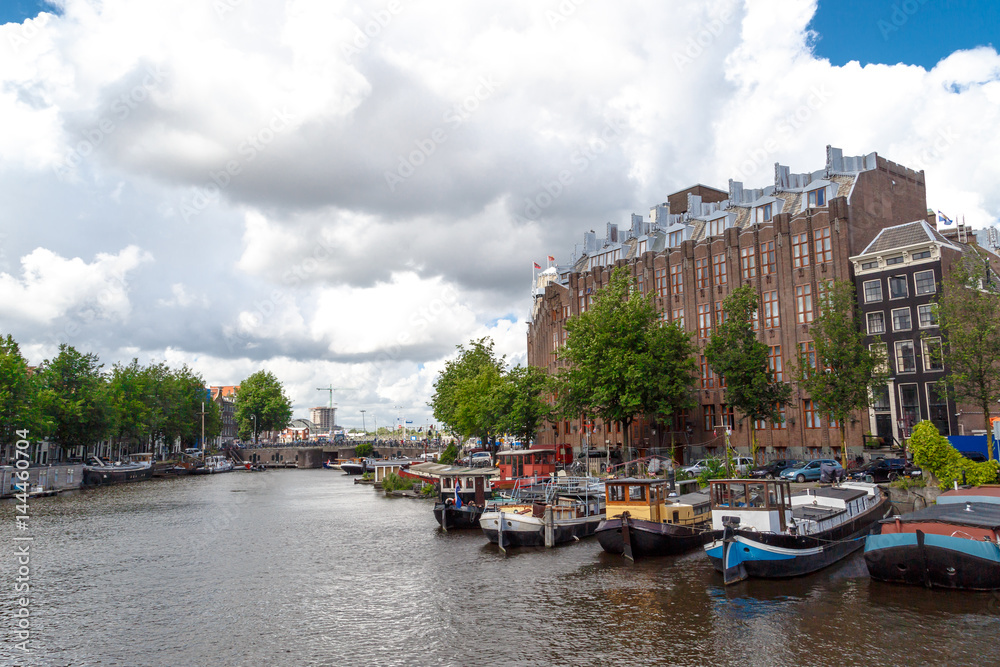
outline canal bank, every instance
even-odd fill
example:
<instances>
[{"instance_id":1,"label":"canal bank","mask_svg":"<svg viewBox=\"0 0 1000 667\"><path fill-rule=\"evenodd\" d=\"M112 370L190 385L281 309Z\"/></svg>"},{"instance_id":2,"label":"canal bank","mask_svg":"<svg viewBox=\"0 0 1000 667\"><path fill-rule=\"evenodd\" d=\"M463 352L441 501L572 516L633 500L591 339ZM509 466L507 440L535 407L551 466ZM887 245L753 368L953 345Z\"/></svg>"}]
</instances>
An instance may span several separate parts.
<instances>
[{"instance_id":1,"label":"canal bank","mask_svg":"<svg viewBox=\"0 0 1000 667\"><path fill-rule=\"evenodd\" d=\"M32 501L33 629L37 640L32 665L240 665L605 664L766 665L923 664L974 665L991 654L1000 619L995 596L897 587L870 582L859 555L815 575L788 581L753 581L726 587L701 553L632 563L604 553L594 539L552 549L521 549L504 556L477 531L439 531L428 503L387 497L334 470L310 469L181 478L90 490ZM14 561L12 503L3 503L0 556L5 576ZM11 628L14 593L9 588L0 595L4 628ZM0 664L17 664L10 645L0 646Z\"/></svg>"}]
</instances>

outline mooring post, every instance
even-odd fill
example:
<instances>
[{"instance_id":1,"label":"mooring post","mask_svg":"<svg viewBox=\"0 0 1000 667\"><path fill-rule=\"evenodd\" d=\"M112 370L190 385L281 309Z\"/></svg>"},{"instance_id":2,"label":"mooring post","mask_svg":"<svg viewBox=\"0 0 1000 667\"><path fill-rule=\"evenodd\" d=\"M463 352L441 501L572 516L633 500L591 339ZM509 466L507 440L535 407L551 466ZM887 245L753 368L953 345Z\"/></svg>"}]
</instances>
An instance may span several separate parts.
<instances>
[{"instance_id":1,"label":"mooring post","mask_svg":"<svg viewBox=\"0 0 1000 667\"><path fill-rule=\"evenodd\" d=\"M504 543L504 537L503 533L504 521L503 512L499 510L498 533L498 544L501 552L506 554Z\"/></svg>"},{"instance_id":2,"label":"mooring post","mask_svg":"<svg viewBox=\"0 0 1000 667\"><path fill-rule=\"evenodd\" d=\"M554 535L553 514L552 505L546 505L543 513L544 535L544 546L549 548L554 546Z\"/></svg>"}]
</instances>

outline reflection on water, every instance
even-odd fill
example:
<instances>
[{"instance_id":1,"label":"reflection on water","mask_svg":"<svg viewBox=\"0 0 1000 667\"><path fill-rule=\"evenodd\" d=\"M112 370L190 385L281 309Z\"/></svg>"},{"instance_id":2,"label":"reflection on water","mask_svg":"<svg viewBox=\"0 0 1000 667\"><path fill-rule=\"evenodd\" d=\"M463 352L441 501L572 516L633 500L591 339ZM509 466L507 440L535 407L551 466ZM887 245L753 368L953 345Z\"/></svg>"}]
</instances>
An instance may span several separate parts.
<instances>
[{"instance_id":1,"label":"reflection on water","mask_svg":"<svg viewBox=\"0 0 1000 667\"><path fill-rule=\"evenodd\" d=\"M0 646L0 664L65 665L299 665L546 664L813 665L984 664L1000 628L1000 610L996 596L891 586L869 582L860 553L818 575L786 581L748 581L726 588L701 553L634 563L603 553L595 539L551 549L510 550L506 557L477 532L439 531L427 501L386 498L334 470L288 470L154 481L35 500L31 506L34 652L26 662L7 641ZM6 502L0 527L0 566L8 583L16 567L13 551L13 504ZM9 585L2 592L5 640L13 627L14 594Z\"/></svg>"}]
</instances>

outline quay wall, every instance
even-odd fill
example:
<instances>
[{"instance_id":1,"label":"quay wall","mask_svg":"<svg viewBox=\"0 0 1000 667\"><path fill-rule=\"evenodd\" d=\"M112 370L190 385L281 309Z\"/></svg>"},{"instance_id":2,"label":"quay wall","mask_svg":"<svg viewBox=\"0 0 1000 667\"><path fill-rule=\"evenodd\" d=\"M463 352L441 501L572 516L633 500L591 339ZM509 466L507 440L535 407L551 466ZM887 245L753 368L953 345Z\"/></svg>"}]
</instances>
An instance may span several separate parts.
<instances>
[{"instance_id":1,"label":"quay wall","mask_svg":"<svg viewBox=\"0 0 1000 667\"><path fill-rule=\"evenodd\" d=\"M81 487L83 476L83 464L63 464L61 465L33 466L28 468L28 481L32 489L39 487L48 490L55 490L60 491L77 489ZM14 484L20 481L14 474L18 470L13 466L0 466L0 498L12 497L16 491Z\"/></svg>"}]
</instances>

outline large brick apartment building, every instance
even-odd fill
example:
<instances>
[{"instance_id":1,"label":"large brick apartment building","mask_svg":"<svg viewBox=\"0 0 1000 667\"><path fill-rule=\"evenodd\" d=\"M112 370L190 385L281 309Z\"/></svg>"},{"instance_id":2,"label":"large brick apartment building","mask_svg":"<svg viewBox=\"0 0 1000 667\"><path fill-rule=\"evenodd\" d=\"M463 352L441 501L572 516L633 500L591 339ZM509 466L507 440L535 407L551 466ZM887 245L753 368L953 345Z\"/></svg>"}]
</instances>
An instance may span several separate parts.
<instances>
[{"instance_id":1,"label":"large brick apartment building","mask_svg":"<svg viewBox=\"0 0 1000 667\"><path fill-rule=\"evenodd\" d=\"M693 336L698 349L703 349L721 315L722 300L734 289L751 283L760 295L759 336L771 348L772 370L794 389L782 421L757 425L760 448L766 458L824 456L839 456L839 429L792 380L791 368L800 354L812 351L810 328L822 290L834 279L854 280L852 257L862 254L884 228L933 218L927 211L924 175L873 154L851 157L828 145L825 167L815 172L792 173L788 167L776 163L773 185L751 190L730 179L728 192L700 184L670 195L667 202L651 208L649 220L634 214L627 230L609 222L603 240L590 230L576 249L570 264L547 268L537 277L527 339L528 363L555 374L559 366L558 350L565 342L565 320L586 310L594 294L607 283L615 266L626 266L644 291L651 294L663 320L680 322ZM723 386L699 353L700 376L696 381L698 407L662 426L639 417L632 427L631 442L640 450L679 444L677 455L684 460L723 453L723 427L731 428L731 446L748 452L750 430L726 404ZM545 425L536 439L542 444L567 443L590 449L615 449L625 441L617 426L596 421L583 429L579 419ZM869 416L861 413L847 425L848 447L860 449L864 432L874 433Z\"/></svg>"}]
</instances>

